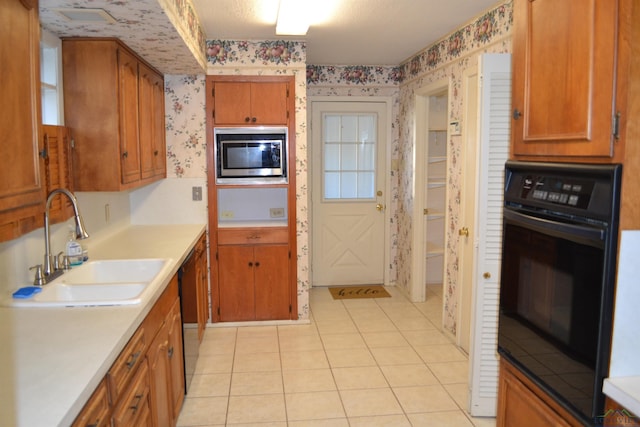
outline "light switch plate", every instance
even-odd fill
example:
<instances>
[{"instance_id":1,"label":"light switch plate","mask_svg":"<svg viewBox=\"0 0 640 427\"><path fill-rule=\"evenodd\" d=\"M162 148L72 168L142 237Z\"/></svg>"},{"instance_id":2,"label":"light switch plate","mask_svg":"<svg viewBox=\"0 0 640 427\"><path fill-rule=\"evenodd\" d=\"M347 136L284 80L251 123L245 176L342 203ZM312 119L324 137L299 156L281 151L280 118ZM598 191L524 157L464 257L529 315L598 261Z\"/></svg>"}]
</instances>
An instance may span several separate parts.
<instances>
[{"instance_id":1,"label":"light switch plate","mask_svg":"<svg viewBox=\"0 0 640 427\"><path fill-rule=\"evenodd\" d=\"M200 186L196 186L192 187L192 200L195 201L201 201L202 199L202 187Z\"/></svg>"}]
</instances>

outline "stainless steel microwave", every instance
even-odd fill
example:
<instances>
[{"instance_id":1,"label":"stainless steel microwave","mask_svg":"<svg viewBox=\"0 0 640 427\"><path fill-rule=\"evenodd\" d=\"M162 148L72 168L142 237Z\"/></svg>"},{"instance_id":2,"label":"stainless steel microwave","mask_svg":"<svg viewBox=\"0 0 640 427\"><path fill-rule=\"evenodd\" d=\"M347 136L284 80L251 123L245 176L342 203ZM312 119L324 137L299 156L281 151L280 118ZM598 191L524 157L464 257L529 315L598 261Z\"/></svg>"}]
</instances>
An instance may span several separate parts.
<instances>
[{"instance_id":1,"label":"stainless steel microwave","mask_svg":"<svg viewBox=\"0 0 640 427\"><path fill-rule=\"evenodd\" d=\"M214 128L214 135L216 146L215 154L216 158L216 177L217 183L251 184L260 183L287 183L287 146L288 136L286 127L250 127L248 128Z\"/></svg>"}]
</instances>

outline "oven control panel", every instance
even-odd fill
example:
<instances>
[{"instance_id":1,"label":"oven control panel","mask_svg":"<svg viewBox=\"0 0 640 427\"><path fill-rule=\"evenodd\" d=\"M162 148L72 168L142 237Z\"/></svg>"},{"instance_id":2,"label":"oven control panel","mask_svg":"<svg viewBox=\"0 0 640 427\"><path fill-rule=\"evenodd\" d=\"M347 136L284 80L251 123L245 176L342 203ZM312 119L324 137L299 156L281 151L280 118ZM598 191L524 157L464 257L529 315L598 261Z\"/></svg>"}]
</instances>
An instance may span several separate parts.
<instances>
[{"instance_id":1,"label":"oven control panel","mask_svg":"<svg viewBox=\"0 0 640 427\"><path fill-rule=\"evenodd\" d=\"M579 164L535 162L508 161L505 166L505 189L504 198L505 206L510 206L516 209L539 210L547 210L551 212L563 213L568 215L610 221L619 201L619 194L622 166L618 164Z\"/></svg>"},{"instance_id":2,"label":"oven control panel","mask_svg":"<svg viewBox=\"0 0 640 427\"><path fill-rule=\"evenodd\" d=\"M570 178L562 178L544 175L527 175L522 177L520 182L521 196L522 200L532 200L564 205L584 209L588 207L594 186L594 180Z\"/></svg>"}]
</instances>

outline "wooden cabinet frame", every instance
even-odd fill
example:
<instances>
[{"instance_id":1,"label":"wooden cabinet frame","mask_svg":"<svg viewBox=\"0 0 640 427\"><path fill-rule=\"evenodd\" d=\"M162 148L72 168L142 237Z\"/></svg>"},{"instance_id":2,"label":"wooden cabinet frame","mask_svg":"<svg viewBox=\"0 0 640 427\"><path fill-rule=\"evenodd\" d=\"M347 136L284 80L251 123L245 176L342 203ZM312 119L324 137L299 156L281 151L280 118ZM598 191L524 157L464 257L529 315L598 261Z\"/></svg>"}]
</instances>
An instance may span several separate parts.
<instances>
[{"instance_id":1,"label":"wooden cabinet frame","mask_svg":"<svg viewBox=\"0 0 640 427\"><path fill-rule=\"evenodd\" d=\"M207 172L209 211L210 273L212 313L212 322L220 322L219 307L219 290L218 274L219 268L217 256L218 241L217 192L219 188L249 187L264 188L287 188L287 232L289 249L289 277L288 281L291 309L289 318L294 320L298 318L297 296L297 261L296 206L296 141L295 116L295 76L207 76L206 80ZM216 125L221 126L214 121L214 93L213 88L216 81L239 83L249 85L264 83L273 83L286 84L288 95L286 99L286 123L276 123L288 127L288 156L287 160L288 184L244 185L240 186L226 185L217 185L215 178L215 166L214 162L215 146L213 130ZM231 126L228 122L224 126Z\"/></svg>"}]
</instances>

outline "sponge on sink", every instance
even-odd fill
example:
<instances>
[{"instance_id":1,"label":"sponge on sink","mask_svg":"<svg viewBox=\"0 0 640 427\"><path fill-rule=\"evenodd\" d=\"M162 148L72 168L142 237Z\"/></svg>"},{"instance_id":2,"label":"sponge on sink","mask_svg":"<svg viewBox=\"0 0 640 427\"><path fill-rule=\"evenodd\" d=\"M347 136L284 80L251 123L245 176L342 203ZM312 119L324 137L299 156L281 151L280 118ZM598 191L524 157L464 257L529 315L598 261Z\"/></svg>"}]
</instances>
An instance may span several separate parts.
<instances>
[{"instance_id":1,"label":"sponge on sink","mask_svg":"<svg viewBox=\"0 0 640 427\"><path fill-rule=\"evenodd\" d=\"M42 291L42 287L31 286L27 286L29 287L24 287L19 289L13 293L13 298L22 299L24 299L29 298L38 293Z\"/></svg>"}]
</instances>

